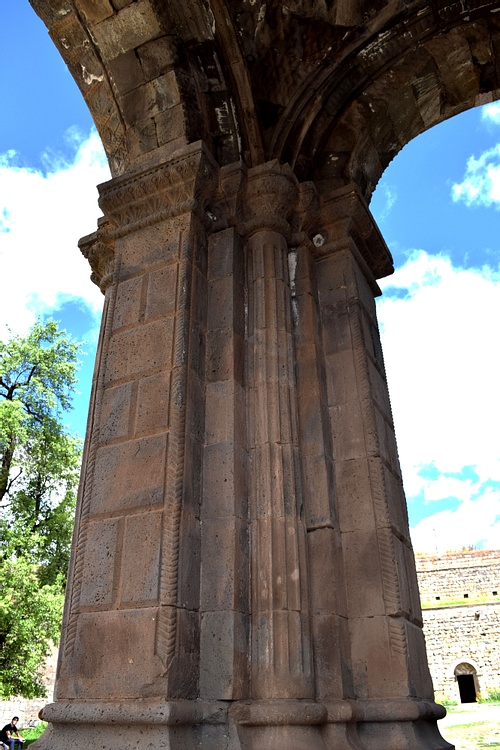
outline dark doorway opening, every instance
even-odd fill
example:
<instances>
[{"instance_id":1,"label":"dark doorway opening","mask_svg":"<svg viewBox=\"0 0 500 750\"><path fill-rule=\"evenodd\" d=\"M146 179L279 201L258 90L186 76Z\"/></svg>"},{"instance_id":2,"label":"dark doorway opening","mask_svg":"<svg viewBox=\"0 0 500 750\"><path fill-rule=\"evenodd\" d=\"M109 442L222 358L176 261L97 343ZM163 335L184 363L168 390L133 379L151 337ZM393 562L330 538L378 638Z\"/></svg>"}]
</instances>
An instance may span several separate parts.
<instances>
[{"instance_id":1,"label":"dark doorway opening","mask_svg":"<svg viewBox=\"0 0 500 750\"><path fill-rule=\"evenodd\" d=\"M474 678L474 674L463 674L457 676L459 691L461 703L472 703L476 702L476 692Z\"/></svg>"}]
</instances>

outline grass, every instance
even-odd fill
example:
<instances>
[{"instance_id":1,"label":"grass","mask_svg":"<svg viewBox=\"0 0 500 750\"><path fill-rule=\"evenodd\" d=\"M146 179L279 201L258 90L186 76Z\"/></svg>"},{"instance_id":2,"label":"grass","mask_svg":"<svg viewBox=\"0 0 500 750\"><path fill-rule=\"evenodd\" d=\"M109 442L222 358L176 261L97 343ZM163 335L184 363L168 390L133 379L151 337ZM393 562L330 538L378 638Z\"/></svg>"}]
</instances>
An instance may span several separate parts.
<instances>
[{"instance_id":1,"label":"grass","mask_svg":"<svg viewBox=\"0 0 500 750\"><path fill-rule=\"evenodd\" d=\"M47 725L45 722L40 722L36 727L28 728L20 730L20 734L24 737L26 741L23 746L25 748L31 744L42 734L45 729Z\"/></svg>"},{"instance_id":2,"label":"grass","mask_svg":"<svg viewBox=\"0 0 500 750\"><path fill-rule=\"evenodd\" d=\"M494 724L466 724L442 730L442 734L447 741L455 745L456 750L476 750L479 748L490 748L490 750L500 750L500 738L498 735L498 726ZM497 738L492 737L492 733L496 730Z\"/></svg>"},{"instance_id":3,"label":"grass","mask_svg":"<svg viewBox=\"0 0 500 750\"><path fill-rule=\"evenodd\" d=\"M500 750L500 726L499 719L500 705L491 703L475 705L473 709L469 708L470 704L463 704L459 706L448 708L448 715L439 725L442 736L449 742L455 745L456 750L482 750L488 748L492 750Z\"/></svg>"}]
</instances>

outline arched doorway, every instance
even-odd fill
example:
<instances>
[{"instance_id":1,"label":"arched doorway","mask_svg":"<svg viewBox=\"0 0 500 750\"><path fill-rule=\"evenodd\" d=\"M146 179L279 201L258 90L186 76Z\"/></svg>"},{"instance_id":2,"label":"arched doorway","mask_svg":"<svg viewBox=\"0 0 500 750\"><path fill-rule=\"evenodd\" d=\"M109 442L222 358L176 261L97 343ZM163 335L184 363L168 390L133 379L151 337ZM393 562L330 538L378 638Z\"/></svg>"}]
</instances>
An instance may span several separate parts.
<instances>
[{"instance_id":1,"label":"arched doorway","mask_svg":"<svg viewBox=\"0 0 500 750\"><path fill-rule=\"evenodd\" d=\"M474 666L467 662L463 662L455 667L454 673L458 686L461 703L473 703L477 702L477 697L479 693L479 687L477 673Z\"/></svg>"}]
</instances>

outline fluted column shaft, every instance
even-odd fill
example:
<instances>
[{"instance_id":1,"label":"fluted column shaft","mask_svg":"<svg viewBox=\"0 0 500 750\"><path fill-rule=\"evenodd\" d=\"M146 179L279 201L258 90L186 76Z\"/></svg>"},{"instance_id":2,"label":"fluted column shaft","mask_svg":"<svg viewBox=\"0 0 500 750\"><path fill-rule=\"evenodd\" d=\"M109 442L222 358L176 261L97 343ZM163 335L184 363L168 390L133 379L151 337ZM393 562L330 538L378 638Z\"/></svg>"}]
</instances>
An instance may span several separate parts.
<instances>
[{"instance_id":1,"label":"fluted column shaft","mask_svg":"<svg viewBox=\"0 0 500 750\"><path fill-rule=\"evenodd\" d=\"M249 334L248 344L249 412L250 434L250 475L252 546L252 695L259 698L304 698L312 696L310 639L306 588L305 530L301 515L302 493L297 441L297 399L294 372L290 293L287 260L287 242L276 232L263 230L253 234L248 243Z\"/></svg>"}]
</instances>

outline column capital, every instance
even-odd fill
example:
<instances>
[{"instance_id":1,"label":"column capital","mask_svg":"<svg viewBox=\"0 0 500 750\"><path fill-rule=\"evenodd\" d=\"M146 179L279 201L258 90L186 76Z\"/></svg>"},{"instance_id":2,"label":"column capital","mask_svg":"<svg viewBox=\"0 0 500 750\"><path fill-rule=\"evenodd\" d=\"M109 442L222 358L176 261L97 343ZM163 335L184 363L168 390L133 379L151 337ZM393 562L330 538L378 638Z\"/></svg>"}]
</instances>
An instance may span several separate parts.
<instances>
[{"instance_id":1,"label":"column capital","mask_svg":"<svg viewBox=\"0 0 500 750\"><path fill-rule=\"evenodd\" d=\"M110 224L104 219L100 219L97 231L80 239L78 245L83 255L88 261L92 269L91 278L92 282L98 286L104 295L106 290L112 283L114 279L115 253L114 241L110 235Z\"/></svg>"},{"instance_id":2,"label":"column capital","mask_svg":"<svg viewBox=\"0 0 500 750\"><path fill-rule=\"evenodd\" d=\"M154 167L120 176L98 186L100 196L99 204L106 217L114 226L112 234L116 237L123 236L133 231L179 215L189 211L198 211L202 215L206 204L216 188L218 166L202 142L198 141L175 153L169 159Z\"/></svg>"},{"instance_id":3,"label":"column capital","mask_svg":"<svg viewBox=\"0 0 500 750\"><path fill-rule=\"evenodd\" d=\"M288 238L291 234L293 217L299 195L299 186L296 178L291 168L287 165L281 165L277 159L249 170L246 176L246 183L244 191L244 222L242 228L243 233L248 236L260 230L272 230Z\"/></svg>"}]
</instances>

